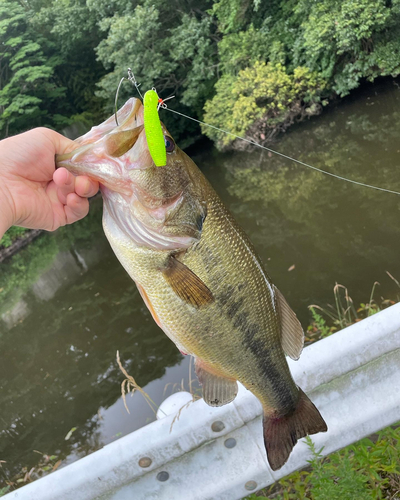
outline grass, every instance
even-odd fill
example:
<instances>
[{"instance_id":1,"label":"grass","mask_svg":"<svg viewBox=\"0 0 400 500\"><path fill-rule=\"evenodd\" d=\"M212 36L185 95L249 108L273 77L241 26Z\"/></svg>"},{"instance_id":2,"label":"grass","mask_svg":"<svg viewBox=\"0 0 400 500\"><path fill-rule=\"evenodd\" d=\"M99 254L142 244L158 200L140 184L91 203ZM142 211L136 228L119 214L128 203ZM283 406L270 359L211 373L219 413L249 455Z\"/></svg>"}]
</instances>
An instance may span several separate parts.
<instances>
[{"instance_id":1,"label":"grass","mask_svg":"<svg viewBox=\"0 0 400 500\"><path fill-rule=\"evenodd\" d=\"M269 499L280 500L298 500L302 499L317 500L392 500L400 498L400 422L394 426L389 427L379 432L375 439L365 438L325 458L321 456L322 449L317 451L310 437L305 438L312 455L309 468L294 473L282 479L270 487L247 497L243 500Z\"/></svg>"},{"instance_id":2,"label":"grass","mask_svg":"<svg viewBox=\"0 0 400 500\"><path fill-rule=\"evenodd\" d=\"M140 392L152 411L156 414L158 410L164 413L162 409L153 401L149 394L145 392L143 388L139 386L134 378L127 373L120 360L119 352L118 350L116 356L118 365L125 378L121 384L121 393L126 411L130 414L130 412L126 402L126 394L132 394L136 391ZM182 410L188 407L191 403L200 398L197 390L193 389L192 370L192 359L191 357L189 369L189 391L192 396L192 400L182 406L175 415L171 423L170 431L171 433L174 423L180 418ZM182 391L186 391L184 384L184 380L182 379L181 384L175 384L167 383L162 394L165 396L167 389L170 388L173 392Z\"/></svg>"},{"instance_id":3,"label":"grass","mask_svg":"<svg viewBox=\"0 0 400 500\"><path fill-rule=\"evenodd\" d=\"M140 392L143 396L145 400L155 415L159 407L152 399L137 383L133 376L129 375L123 366L120 359L119 352L117 350L116 357L119 368L124 375L126 377L121 384L121 393L126 411L130 414L130 412L126 402L126 394L130 394L133 395L135 391Z\"/></svg>"},{"instance_id":4,"label":"grass","mask_svg":"<svg viewBox=\"0 0 400 500\"><path fill-rule=\"evenodd\" d=\"M50 472L54 471L59 467L62 462L56 455L48 455L36 450L32 450L41 456L37 464L29 469L27 467L23 467L17 474L12 477L7 476L2 465L7 462L0 459L0 476L3 476L4 482L6 486L0 488L0 497L11 491L43 476Z\"/></svg>"},{"instance_id":5,"label":"grass","mask_svg":"<svg viewBox=\"0 0 400 500\"><path fill-rule=\"evenodd\" d=\"M330 304L325 307L313 304L309 306L312 318L311 324L308 326L305 340L307 344L311 343L332 334L380 311L394 304L396 301L381 298L378 302L375 298L376 289L379 283L375 282L371 290L369 301L365 303L361 303L357 309L352 300L346 287L340 284L336 284L333 290L334 298L334 304ZM387 271L388 275L396 284L400 289L400 283Z\"/></svg>"}]
</instances>

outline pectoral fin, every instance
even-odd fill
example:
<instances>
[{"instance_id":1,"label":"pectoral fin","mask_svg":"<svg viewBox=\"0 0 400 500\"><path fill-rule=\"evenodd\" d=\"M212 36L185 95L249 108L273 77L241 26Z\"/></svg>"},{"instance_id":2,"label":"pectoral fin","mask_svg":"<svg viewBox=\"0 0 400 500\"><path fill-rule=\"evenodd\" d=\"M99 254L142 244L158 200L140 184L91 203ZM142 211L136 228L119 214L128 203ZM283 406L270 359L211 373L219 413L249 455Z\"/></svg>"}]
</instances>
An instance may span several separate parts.
<instances>
[{"instance_id":1,"label":"pectoral fin","mask_svg":"<svg viewBox=\"0 0 400 500\"><path fill-rule=\"evenodd\" d=\"M195 367L196 374L202 386L203 398L208 405L215 407L224 405L234 400L238 391L237 383L235 379L231 379L219 374L217 370L208 365L202 360L196 358Z\"/></svg>"},{"instance_id":2,"label":"pectoral fin","mask_svg":"<svg viewBox=\"0 0 400 500\"><path fill-rule=\"evenodd\" d=\"M275 287L275 291L276 301L281 321L281 344L284 351L289 357L295 360L299 359L304 343L304 331L296 315L290 307L281 292Z\"/></svg>"},{"instance_id":3,"label":"pectoral fin","mask_svg":"<svg viewBox=\"0 0 400 500\"><path fill-rule=\"evenodd\" d=\"M214 300L212 293L202 280L185 265L174 257L170 257L168 265L162 272L165 278L174 291L182 300L195 307L199 308L213 302Z\"/></svg>"},{"instance_id":4,"label":"pectoral fin","mask_svg":"<svg viewBox=\"0 0 400 500\"><path fill-rule=\"evenodd\" d=\"M145 126L141 125L132 129L119 131L108 135L105 140L105 149L108 154L113 157L119 157L121 156L131 149L136 142L139 135L142 131Z\"/></svg>"}]
</instances>

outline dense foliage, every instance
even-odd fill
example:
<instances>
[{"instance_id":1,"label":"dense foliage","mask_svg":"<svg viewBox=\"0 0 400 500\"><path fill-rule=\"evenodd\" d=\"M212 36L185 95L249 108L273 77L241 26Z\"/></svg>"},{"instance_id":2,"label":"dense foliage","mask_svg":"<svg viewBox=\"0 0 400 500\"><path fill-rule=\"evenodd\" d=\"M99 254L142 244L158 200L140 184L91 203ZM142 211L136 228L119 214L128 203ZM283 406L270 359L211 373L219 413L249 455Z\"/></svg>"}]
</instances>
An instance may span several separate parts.
<instances>
[{"instance_id":1,"label":"dense foliage","mask_svg":"<svg viewBox=\"0 0 400 500\"><path fill-rule=\"evenodd\" d=\"M24 234L30 230L27 229L22 227L16 226L12 226L2 237L0 240L0 251L4 248L6 248L12 245L14 241L18 239Z\"/></svg>"},{"instance_id":2,"label":"dense foliage","mask_svg":"<svg viewBox=\"0 0 400 500\"><path fill-rule=\"evenodd\" d=\"M117 84L129 65L144 89L155 86L161 96L177 95L172 107L224 129L264 141L295 121L319 112L332 97L346 95L363 80L400 73L400 0L319 0L272 0L268 2L257 0L168 0L3 0L0 7L0 133L3 137L37 125L44 125L59 129L78 120L90 125L112 110ZM173 133L183 139L194 138L198 132L193 123L165 112L163 118ZM237 146L233 138L208 127L203 131L221 147ZM136 91L126 83L122 87L120 101Z\"/></svg>"}]
</instances>

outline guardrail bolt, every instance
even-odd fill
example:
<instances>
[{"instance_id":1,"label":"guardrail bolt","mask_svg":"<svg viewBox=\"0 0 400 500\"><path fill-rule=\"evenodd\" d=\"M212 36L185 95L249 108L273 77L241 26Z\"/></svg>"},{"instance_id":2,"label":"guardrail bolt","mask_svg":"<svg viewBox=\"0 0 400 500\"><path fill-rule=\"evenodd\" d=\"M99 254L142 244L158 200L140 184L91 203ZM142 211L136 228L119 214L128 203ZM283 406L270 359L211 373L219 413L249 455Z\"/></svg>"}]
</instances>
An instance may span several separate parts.
<instances>
[{"instance_id":1,"label":"guardrail bolt","mask_svg":"<svg viewBox=\"0 0 400 500\"><path fill-rule=\"evenodd\" d=\"M158 473L156 477L158 481L164 482L168 480L169 478L169 473L165 471L162 471Z\"/></svg>"},{"instance_id":2,"label":"guardrail bolt","mask_svg":"<svg viewBox=\"0 0 400 500\"><path fill-rule=\"evenodd\" d=\"M236 446L236 440L233 438L229 438L225 440L224 444L226 448L232 448Z\"/></svg>"},{"instance_id":3,"label":"guardrail bolt","mask_svg":"<svg viewBox=\"0 0 400 500\"><path fill-rule=\"evenodd\" d=\"M211 427L212 431L217 432L221 432L225 427L224 423L221 421L216 421L212 423Z\"/></svg>"},{"instance_id":4,"label":"guardrail bolt","mask_svg":"<svg viewBox=\"0 0 400 500\"><path fill-rule=\"evenodd\" d=\"M143 457L141 458L140 458L138 463L140 467L145 468L149 467L152 463L152 460L148 457Z\"/></svg>"},{"instance_id":5,"label":"guardrail bolt","mask_svg":"<svg viewBox=\"0 0 400 500\"><path fill-rule=\"evenodd\" d=\"M254 481L247 481L245 485L245 489L249 491L255 490L257 487L257 483Z\"/></svg>"}]
</instances>

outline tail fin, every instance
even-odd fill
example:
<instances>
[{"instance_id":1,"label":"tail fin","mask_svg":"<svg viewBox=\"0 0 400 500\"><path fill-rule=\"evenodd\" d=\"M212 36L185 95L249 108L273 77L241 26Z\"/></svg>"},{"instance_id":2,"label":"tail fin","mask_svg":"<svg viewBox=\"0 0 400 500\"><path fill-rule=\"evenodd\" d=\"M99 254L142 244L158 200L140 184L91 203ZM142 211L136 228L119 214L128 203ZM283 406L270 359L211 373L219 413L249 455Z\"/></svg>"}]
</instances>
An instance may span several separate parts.
<instances>
[{"instance_id":1,"label":"tail fin","mask_svg":"<svg viewBox=\"0 0 400 500\"><path fill-rule=\"evenodd\" d=\"M297 407L293 413L284 416L280 418L275 418L264 417L263 423L264 441L265 446L269 463L273 471L278 470L286 463L293 448L299 439L308 435L314 434L327 431L327 425L318 410L304 392L299 387L300 395Z\"/></svg>"}]
</instances>

